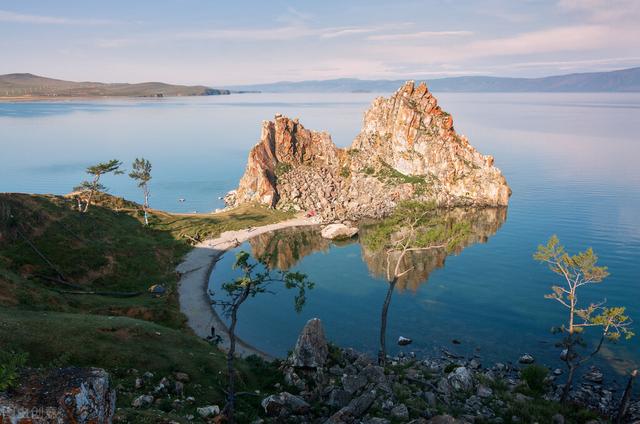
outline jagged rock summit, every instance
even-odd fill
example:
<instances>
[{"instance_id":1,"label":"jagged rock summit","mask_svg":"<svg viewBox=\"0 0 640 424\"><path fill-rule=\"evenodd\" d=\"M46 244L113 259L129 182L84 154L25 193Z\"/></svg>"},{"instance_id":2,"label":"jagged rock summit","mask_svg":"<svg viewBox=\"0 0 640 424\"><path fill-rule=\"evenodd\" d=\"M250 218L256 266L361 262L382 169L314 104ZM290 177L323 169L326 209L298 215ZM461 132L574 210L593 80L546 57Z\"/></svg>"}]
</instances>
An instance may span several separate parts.
<instances>
[{"instance_id":1,"label":"jagged rock summit","mask_svg":"<svg viewBox=\"0 0 640 424\"><path fill-rule=\"evenodd\" d=\"M500 170L494 166L494 157L481 155L469 142L467 138L456 133L451 116L439 107L435 98L423 82L416 87L413 81L408 81L390 98L377 98L364 116L363 128L348 149L337 148L327 132L317 132L306 129L299 122L277 114L274 121L264 121L260 141L250 152L246 169L238 188L224 197L227 205L234 206L244 203L257 203L277 208L313 212L327 221L340 219L379 218L391 212L398 202L411 199L436 202L439 206L506 206L511 192Z\"/></svg>"}]
</instances>

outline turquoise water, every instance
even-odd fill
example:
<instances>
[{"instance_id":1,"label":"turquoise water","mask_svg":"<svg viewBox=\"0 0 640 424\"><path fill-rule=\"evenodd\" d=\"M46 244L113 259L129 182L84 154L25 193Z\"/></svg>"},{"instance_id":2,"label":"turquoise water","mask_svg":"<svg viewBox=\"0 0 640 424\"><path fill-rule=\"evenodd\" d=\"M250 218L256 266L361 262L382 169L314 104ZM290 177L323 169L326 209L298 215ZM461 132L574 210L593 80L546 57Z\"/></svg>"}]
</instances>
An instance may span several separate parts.
<instances>
[{"instance_id":1,"label":"turquoise water","mask_svg":"<svg viewBox=\"0 0 640 424\"><path fill-rule=\"evenodd\" d=\"M572 252L592 245L612 274L603 284L586 290L585 299L607 298L608 305L626 304L630 315L640 321L640 141L640 94L491 94L447 93L438 96L443 108L453 114L457 131L466 134L481 153L494 155L514 192L504 222L483 242L473 243L434 268L426 281L395 293L390 307L388 334L392 351L398 349L394 342L400 334L415 340L406 350L432 353L442 346L459 353L475 353L488 360L515 360L522 352L528 352L549 363L558 358L549 328L562 322L563 308L542 297L557 280L543 267L530 258L537 245L555 233ZM222 205L217 198L235 186L244 168L247 152L260 136L260 122L279 112L299 117L307 128L329 130L338 145L348 145L359 129L362 113L375 95L363 93L355 94L248 95L183 99L42 103L0 103L0 142L1 146L0 191L66 192L83 178L82 168L91 162L116 157L127 162L142 154L154 163L152 206L175 211L210 210ZM375 353L382 305L387 286L383 279L372 275L372 265L363 260L359 243L316 248L312 237L304 243L311 251L292 267L307 273L316 284L301 315L294 312L290 292L253 299L240 313L239 335L263 350L281 355L291 348L302 325L311 315L322 318L330 340ZM607 347L602 356L605 365L623 372L631 362L640 364L640 336L629 342ZM134 184L123 177L113 177L105 181L113 193L140 200ZM214 273L212 287L232 277L230 266L232 255L225 255ZM463 343L451 345L453 338Z\"/></svg>"}]
</instances>

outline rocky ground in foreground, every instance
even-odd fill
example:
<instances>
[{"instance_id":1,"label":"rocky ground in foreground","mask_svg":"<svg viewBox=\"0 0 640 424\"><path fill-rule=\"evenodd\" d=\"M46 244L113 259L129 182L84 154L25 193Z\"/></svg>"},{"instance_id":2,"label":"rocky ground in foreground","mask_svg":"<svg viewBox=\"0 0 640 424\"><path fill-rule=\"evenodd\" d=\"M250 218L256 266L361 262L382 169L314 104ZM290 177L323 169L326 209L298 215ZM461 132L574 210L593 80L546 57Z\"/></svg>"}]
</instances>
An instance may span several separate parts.
<instances>
[{"instance_id":1,"label":"rocky ground in foreground","mask_svg":"<svg viewBox=\"0 0 640 424\"><path fill-rule=\"evenodd\" d=\"M444 351L442 357L421 359L411 353L389 358L386 366L380 366L368 356L351 349L343 349L327 344L320 321L314 318L304 328L292 353L280 366L285 381L274 385L274 394L250 393L243 396L261 396L261 418L245 421L256 423L319 423L330 424L355 423L370 424L403 423L461 424L472 423L605 423L617 413L620 392L616 395L604 385L602 372L593 367L578 383L571 396L571 406L558 404L562 385L555 382L561 379L562 370L539 372L545 368L529 364L535 359L524 354L519 365L499 363L484 366L478 358L466 359ZM153 410L163 406L177 413L189 405L201 405L201 401L192 397L182 398L181 394L189 383L188 375L179 373L162 377L146 373L137 375L132 381L135 387L123 388L131 396L133 408ZM196 409L198 415L186 415L185 420L219 422L221 405L203 405ZM640 419L640 401L635 400L624 423L637 423Z\"/></svg>"}]
</instances>

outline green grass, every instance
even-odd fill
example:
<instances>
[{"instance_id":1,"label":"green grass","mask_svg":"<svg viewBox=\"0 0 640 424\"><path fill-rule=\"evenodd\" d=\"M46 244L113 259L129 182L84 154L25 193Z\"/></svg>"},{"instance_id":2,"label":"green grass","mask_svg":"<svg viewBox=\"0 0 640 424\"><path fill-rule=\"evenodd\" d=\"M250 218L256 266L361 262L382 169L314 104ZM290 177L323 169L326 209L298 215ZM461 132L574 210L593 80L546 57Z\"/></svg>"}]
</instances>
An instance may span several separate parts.
<instances>
[{"instance_id":1,"label":"green grass","mask_svg":"<svg viewBox=\"0 0 640 424\"><path fill-rule=\"evenodd\" d=\"M150 227L143 226L140 206L116 197L101 195L86 214L78 213L74 200L59 196L0 194L0 350L28 353L28 366L94 366L106 368L125 389L119 393L118 403L129 422L157 422L156 412L131 410L129 406L134 393L127 390L134 377L127 371L132 368L156 373L158 379L175 371L188 372L193 382L186 394L195 396L200 407L206 404L224 404L223 388L226 378L224 356L219 350L193 335L186 325L178 304L176 266L190 249L193 242L218 235L222 232L277 222L292 217L288 213L252 206L246 206L218 214L178 215L153 210ZM239 391L274 391L273 385L282 378L276 367L258 360L237 360L240 377ZM246 418L255 417L260 397L246 397L239 400L239 408ZM161 297L152 297L147 290L152 284L163 284L168 293ZM60 280L59 273L76 288L49 281L52 277ZM113 292L141 293L132 297L113 296ZM54 265L47 264L31 246L29 241ZM85 294L86 292L106 292L110 295Z\"/></svg>"},{"instance_id":2,"label":"green grass","mask_svg":"<svg viewBox=\"0 0 640 424\"><path fill-rule=\"evenodd\" d=\"M253 205L243 205L231 210L209 215L202 215L192 216L161 213L153 214L150 222L152 228L168 232L175 238L189 242L200 241L218 236L225 231L231 231L276 223L294 217L292 212L270 209Z\"/></svg>"},{"instance_id":3,"label":"green grass","mask_svg":"<svg viewBox=\"0 0 640 424\"><path fill-rule=\"evenodd\" d=\"M382 168L377 172L376 177L385 182L393 184L401 184L405 183L412 184L422 184L426 182L424 176L406 175L398 171L386 163L382 162Z\"/></svg>"},{"instance_id":4,"label":"green grass","mask_svg":"<svg viewBox=\"0 0 640 424\"><path fill-rule=\"evenodd\" d=\"M129 371L136 368L141 374L147 371L154 372L156 381L175 372L188 372L193 383L186 386L185 396L195 396L199 406L206 404L224 405L224 394L221 389L226 383L225 355L213 346L184 331L172 329L143 320L95 315L23 311L0 308L0 335L4 349L29 353L28 365L39 367L88 366L109 369L116 383L127 389L132 388L135 376ZM239 391L251 390L272 391L275 383L282 383L277 368L258 359L238 360ZM127 409L133 398L139 394L121 390L118 394L118 405ZM243 400L245 411L256 411L258 399L253 397ZM133 410L125 410L124 415L135 416L141 412ZM153 412L146 411L146 415L152 416Z\"/></svg>"},{"instance_id":5,"label":"green grass","mask_svg":"<svg viewBox=\"0 0 640 424\"><path fill-rule=\"evenodd\" d=\"M128 316L156 322L174 328L183 328L184 318L178 309L176 267L195 241L217 236L222 232L277 222L292 217L289 213L253 206L246 206L218 214L190 216L186 215L174 215L158 211L152 214L150 227L143 226L141 213L135 204L106 195L85 214L77 212L71 199L55 196L0 195L3 210L10 210L13 217L0 223L0 229L4 228L5 240L0 240L0 298L0 304L26 309ZM58 272L43 260L22 235L26 237L64 275L65 279L80 288L70 288L51 282L49 278L59 278ZM142 293L134 297L119 297L64 293L64 291L78 291ZM167 295L159 298L153 297L146 291L153 284L163 284L167 289Z\"/></svg>"}]
</instances>

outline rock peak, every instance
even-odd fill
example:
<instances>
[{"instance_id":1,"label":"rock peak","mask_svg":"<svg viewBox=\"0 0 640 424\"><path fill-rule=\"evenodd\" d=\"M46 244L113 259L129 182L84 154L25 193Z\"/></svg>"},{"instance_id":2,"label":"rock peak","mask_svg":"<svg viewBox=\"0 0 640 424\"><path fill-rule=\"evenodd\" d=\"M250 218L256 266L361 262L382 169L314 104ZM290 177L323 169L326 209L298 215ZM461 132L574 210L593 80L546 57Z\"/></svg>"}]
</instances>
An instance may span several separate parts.
<instances>
[{"instance_id":1,"label":"rock peak","mask_svg":"<svg viewBox=\"0 0 640 424\"><path fill-rule=\"evenodd\" d=\"M326 220L380 217L390 213L397 203L409 199L434 201L442 206L506 206L511 192L499 169L495 168L493 157L481 155L469 142L467 138L456 133L451 115L443 111L424 83L416 85L414 81L407 81L389 98L377 97L364 115L363 127L349 149L337 148L327 133L308 130L297 120L276 113L274 121L264 121L260 140L250 152L247 167L237 191L226 199L231 206L242 203L255 202L278 208L313 212Z\"/></svg>"}]
</instances>

